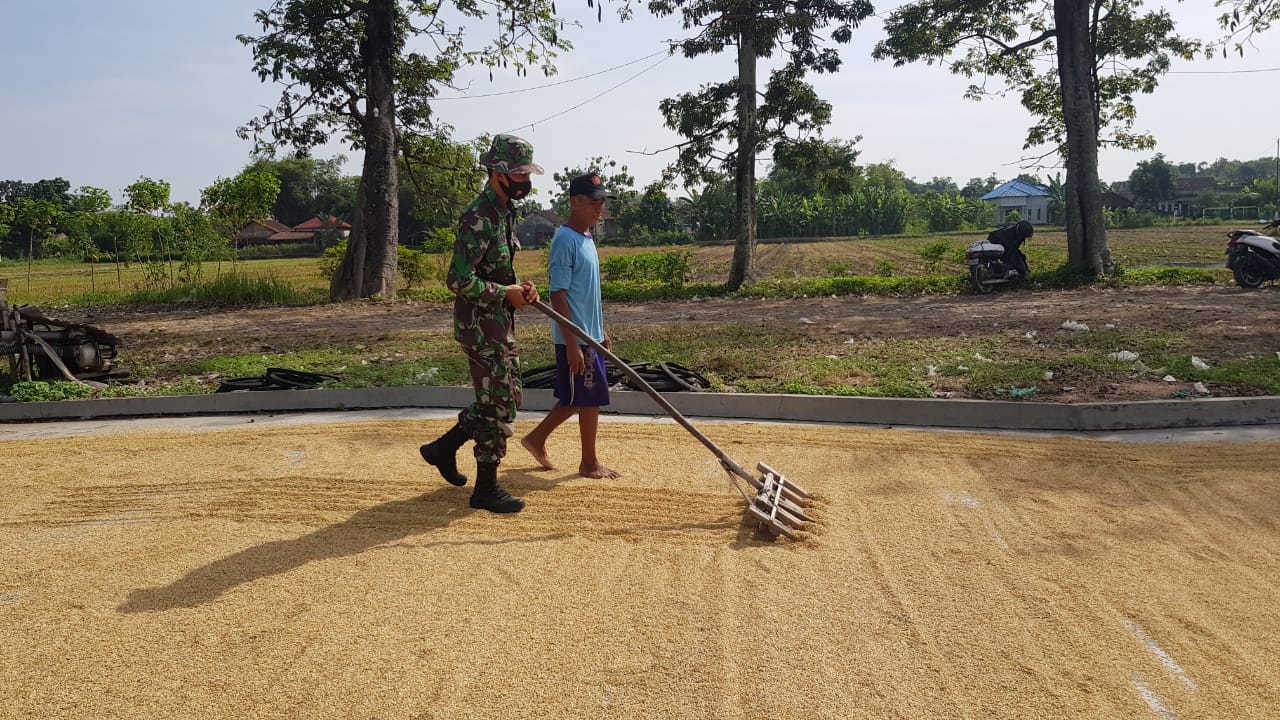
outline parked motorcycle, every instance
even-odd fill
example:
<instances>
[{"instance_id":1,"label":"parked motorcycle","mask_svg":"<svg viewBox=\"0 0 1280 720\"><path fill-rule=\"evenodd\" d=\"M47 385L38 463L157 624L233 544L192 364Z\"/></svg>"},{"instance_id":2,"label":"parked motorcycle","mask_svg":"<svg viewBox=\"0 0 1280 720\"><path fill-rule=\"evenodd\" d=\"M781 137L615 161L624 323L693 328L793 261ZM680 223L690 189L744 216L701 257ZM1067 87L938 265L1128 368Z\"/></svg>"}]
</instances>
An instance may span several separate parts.
<instances>
[{"instance_id":1,"label":"parked motorcycle","mask_svg":"<svg viewBox=\"0 0 1280 720\"><path fill-rule=\"evenodd\" d=\"M1023 243L1033 235L1035 229L1029 221L1023 220L1003 227L990 233L985 240L971 243L966 253L966 263L969 267L970 281L975 290L982 294L990 293L998 284L1025 282L1031 277L1026 258L1020 249Z\"/></svg>"},{"instance_id":2,"label":"parked motorcycle","mask_svg":"<svg viewBox=\"0 0 1280 720\"><path fill-rule=\"evenodd\" d=\"M1261 232L1250 229L1230 231L1226 233L1228 238L1226 267L1231 270L1236 283L1242 288L1253 289L1260 287L1266 281L1280 279L1280 241L1264 233L1276 230L1280 225L1280 217L1262 225Z\"/></svg>"}]
</instances>

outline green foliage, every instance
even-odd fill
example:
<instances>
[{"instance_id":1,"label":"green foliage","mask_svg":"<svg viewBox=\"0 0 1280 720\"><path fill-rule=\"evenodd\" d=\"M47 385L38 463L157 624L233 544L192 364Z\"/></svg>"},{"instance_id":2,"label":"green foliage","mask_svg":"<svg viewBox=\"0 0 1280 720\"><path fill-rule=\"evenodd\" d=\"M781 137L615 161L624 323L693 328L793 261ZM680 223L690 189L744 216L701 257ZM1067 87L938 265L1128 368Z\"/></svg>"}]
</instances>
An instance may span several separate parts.
<instances>
[{"instance_id":1,"label":"green foliage","mask_svg":"<svg viewBox=\"0 0 1280 720\"><path fill-rule=\"evenodd\" d=\"M91 388L84 384L61 380L51 381L20 381L13 384L9 392L17 402L45 402L89 398L93 392Z\"/></svg>"},{"instance_id":2,"label":"green foliage","mask_svg":"<svg viewBox=\"0 0 1280 720\"><path fill-rule=\"evenodd\" d=\"M678 288L683 286L689 277L692 254L688 249L683 251L653 252L624 255L615 255L604 258L601 262L602 279L615 282L640 283L655 283L667 287Z\"/></svg>"},{"instance_id":3,"label":"green foliage","mask_svg":"<svg viewBox=\"0 0 1280 720\"><path fill-rule=\"evenodd\" d=\"M242 174L255 173L272 173L279 179L279 190L267 215L291 227L295 226L318 215L352 218L355 209L358 178L344 176L341 170L346 159L342 154L329 159L321 159L294 154L280 159L260 158L246 166Z\"/></svg>"},{"instance_id":4,"label":"green foliage","mask_svg":"<svg viewBox=\"0 0 1280 720\"><path fill-rule=\"evenodd\" d=\"M126 202L127 208L135 212L150 214L167 210L170 204L170 184L162 180L154 180L143 175L136 181L125 188Z\"/></svg>"},{"instance_id":5,"label":"green foliage","mask_svg":"<svg viewBox=\"0 0 1280 720\"><path fill-rule=\"evenodd\" d=\"M938 267L944 260L953 255L954 251L950 243L944 240L941 240L930 244L919 251L920 257L924 260L931 270L936 271Z\"/></svg>"},{"instance_id":6,"label":"green foliage","mask_svg":"<svg viewBox=\"0 0 1280 720\"><path fill-rule=\"evenodd\" d=\"M967 198L957 194L945 194L934 191L927 191L922 194L913 196L910 214L913 219L918 219L928 232L943 232L977 228L986 225L991 215L991 208L984 202L974 198Z\"/></svg>"},{"instance_id":7,"label":"green foliage","mask_svg":"<svg viewBox=\"0 0 1280 720\"><path fill-rule=\"evenodd\" d=\"M892 261L886 260L881 260L876 263L875 275L882 277L891 277L894 275L896 267Z\"/></svg>"},{"instance_id":8,"label":"green foliage","mask_svg":"<svg viewBox=\"0 0 1280 720\"><path fill-rule=\"evenodd\" d=\"M1174 167L1166 161L1163 153L1157 153L1153 159L1139 162L1131 173L1128 180L1129 189L1143 206L1151 207L1162 201L1172 198L1174 193Z\"/></svg>"},{"instance_id":9,"label":"green foliage","mask_svg":"<svg viewBox=\"0 0 1280 720\"><path fill-rule=\"evenodd\" d=\"M317 270L319 276L327 280L331 280L337 271L347 250L347 241L344 239L337 244L322 251Z\"/></svg>"},{"instance_id":10,"label":"green foliage","mask_svg":"<svg viewBox=\"0 0 1280 720\"><path fill-rule=\"evenodd\" d=\"M1028 132L1024 148L1048 144L1063 151L1066 141L1063 94L1058 75L1058 45L1063 33L1077 33L1094 41L1090 52L1095 76L1088 91L1098 104L1100 127L1112 129L1107 141L1131 149L1151 148L1155 139L1131 131L1136 117L1135 95L1152 92L1174 58L1190 59L1199 48L1198 42L1178 36L1167 9L1141 13L1141 3L1134 0L1110 3L1095 28L1056 28L1055 19L1072 16L1068 13L1054 14L1054 3L1014 0L993 6L989 3L945 0L916 0L891 11L885 25L888 37L877 44L872 55L878 59L892 59L898 65L917 61L938 62L945 57L952 72L967 77L1004 77L1009 91L1021 94L1022 104L1040 119ZM970 84L966 96L976 99L1000 91Z\"/></svg>"},{"instance_id":11,"label":"green foliage","mask_svg":"<svg viewBox=\"0 0 1280 720\"><path fill-rule=\"evenodd\" d=\"M1150 227L1154 225L1156 218L1152 213L1139 211L1135 208L1122 208L1118 209L1104 209L1104 220L1108 228L1127 228Z\"/></svg>"},{"instance_id":12,"label":"green foliage","mask_svg":"<svg viewBox=\"0 0 1280 720\"><path fill-rule=\"evenodd\" d=\"M689 234L680 230L660 231L652 231L644 226L635 226L622 244L633 247L654 246L687 245L693 243L693 237Z\"/></svg>"},{"instance_id":13,"label":"green foliage","mask_svg":"<svg viewBox=\"0 0 1280 720\"><path fill-rule=\"evenodd\" d=\"M437 254L452 254L456 241L456 232L448 227L436 227L426 231L423 235L421 248L423 252Z\"/></svg>"},{"instance_id":14,"label":"green foliage","mask_svg":"<svg viewBox=\"0 0 1280 720\"><path fill-rule=\"evenodd\" d=\"M249 221L261 221L270 217L281 188L280 177L272 169L256 170L246 169L233 178L219 178L201 192L201 205L209 214L214 226L229 240Z\"/></svg>"},{"instance_id":15,"label":"green foliage","mask_svg":"<svg viewBox=\"0 0 1280 720\"><path fill-rule=\"evenodd\" d=\"M1124 270L1118 278L1121 284L1128 285L1162 285L1173 286L1203 284L1213 284L1216 280L1215 274L1208 269L1185 267L1150 267Z\"/></svg>"},{"instance_id":16,"label":"green foliage","mask_svg":"<svg viewBox=\"0 0 1280 720\"><path fill-rule=\"evenodd\" d=\"M284 280L273 277L249 277L235 272L223 274L209 283L175 287L163 287L139 290L127 296L127 304L189 304L225 307L253 307L278 305L283 306L315 304L319 299L315 294L297 290Z\"/></svg>"},{"instance_id":17,"label":"green foliage","mask_svg":"<svg viewBox=\"0 0 1280 720\"><path fill-rule=\"evenodd\" d=\"M411 289L416 285L424 282L431 278L433 274L430 256L420 251L399 246L397 256L397 266L400 277L405 281L407 288Z\"/></svg>"},{"instance_id":18,"label":"green foliage","mask_svg":"<svg viewBox=\"0 0 1280 720\"><path fill-rule=\"evenodd\" d=\"M313 243L276 243L261 245L246 245L239 248L235 251L236 257L240 260L279 258L317 257L321 252Z\"/></svg>"}]
</instances>

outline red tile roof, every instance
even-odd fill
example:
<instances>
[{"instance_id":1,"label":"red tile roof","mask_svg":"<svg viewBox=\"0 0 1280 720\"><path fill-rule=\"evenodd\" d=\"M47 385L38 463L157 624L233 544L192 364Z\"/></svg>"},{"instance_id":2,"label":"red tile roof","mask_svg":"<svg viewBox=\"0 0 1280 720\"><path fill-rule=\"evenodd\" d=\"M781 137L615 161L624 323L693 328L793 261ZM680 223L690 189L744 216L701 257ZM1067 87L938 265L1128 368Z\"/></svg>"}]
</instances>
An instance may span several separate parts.
<instances>
[{"instance_id":1,"label":"red tile roof","mask_svg":"<svg viewBox=\"0 0 1280 720\"><path fill-rule=\"evenodd\" d=\"M325 222L318 218L312 218L292 228L300 231L319 230L335 226L345 229L349 229L352 227L350 223L338 220L335 216L330 215Z\"/></svg>"}]
</instances>

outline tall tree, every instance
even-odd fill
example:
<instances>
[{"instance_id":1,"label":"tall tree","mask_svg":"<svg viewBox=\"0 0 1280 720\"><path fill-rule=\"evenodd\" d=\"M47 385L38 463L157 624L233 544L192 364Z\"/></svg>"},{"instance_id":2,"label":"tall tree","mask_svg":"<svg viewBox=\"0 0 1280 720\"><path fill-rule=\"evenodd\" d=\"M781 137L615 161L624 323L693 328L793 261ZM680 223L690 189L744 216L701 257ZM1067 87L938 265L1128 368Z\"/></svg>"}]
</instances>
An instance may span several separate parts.
<instances>
[{"instance_id":1,"label":"tall tree","mask_svg":"<svg viewBox=\"0 0 1280 720\"><path fill-rule=\"evenodd\" d=\"M401 193L401 228L412 228L416 231L434 228L454 228L459 215L475 197L476 188L484 175L475 160L479 149L470 144L453 142L439 133L405 138L402 146L401 175L405 179Z\"/></svg>"},{"instance_id":2,"label":"tall tree","mask_svg":"<svg viewBox=\"0 0 1280 720\"><path fill-rule=\"evenodd\" d=\"M767 180L779 193L807 196L848 194L862 179L862 170L855 164L860 153L855 146L862 138L858 136L851 141L835 139L811 138L783 145L775 150Z\"/></svg>"},{"instance_id":3,"label":"tall tree","mask_svg":"<svg viewBox=\"0 0 1280 720\"><path fill-rule=\"evenodd\" d=\"M1098 146L1105 143L1132 149L1152 148L1155 139L1132 130L1136 114L1133 95L1153 92L1160 76L1168 70L1172 56L1190 58L1201 46L1177 35L1167 10L1140 13L1140 0L916 0L892 12L886 21L887 38L876 45L873 57L894 60L896 65L917 61L950 65L952 72L983 81L970 86L966 95L976 99L987 93L985 78L1004 77L1009 91L1018 91L1023 105L1038 119L1027 134L1024 150L1047 144L1052 148L1042 158L1056 153L1065 163L1064 204L1070 266L1097 274L1112 271L1103 218L1098 170ZM1050 70L1040 71L1037 62L1047 62ZM1112 131L1108 137L1101 133L1108 126Z\"/></svg>"},{"instance_id":4,"label":"tall tree","mask_svg":"<svg viewBox=\"0 0 1280 720\"><path fill-rule=\"evenodd\" d=\"M334 300L378 296L389 299L396 296L399 184L398 156L405 136L432 134L430 101L440 87L449 85L457 69L465 64L511 65L523 75L532 66L551 74L556 50L566 47L551 0L497 0L487 3L459 0L449 3L429 3L422 0L277 0L255 14L264 34L238 38L253 51L255 70L262 81L285 83L279 103L241 129L242 137L251 135L268 145L292 145L300 150L320 145L336 132L364 152L357 214L346 254L330 286ZM482 48L467 48L463 22L487 19L491 8L499 31L496 38ZM412 48L432 48L430 56Z\"/></svg>"},{"instance_id":5,"label":"tall tree","mask_svg":"<svg viewBox=\"0 0 1280 720\"><path fill-rule=\"evenodd\" d=\"M282 158L257 158L246 167L245 171L272 172L279 178L280 188L269 216L286 225L293 227L314 217L331 215L350 220L355 206L357 178L347 178L343 173L344 156L340 155L327 159L320 159L301 154L291 154Z\"/></svg>"},{"instance_id":6,"label":"tall tree","mask_svg":"<svg viewBox=\"0 0 1280 720\"><path fill-rule=\"evenodd\" d=\"M35 239L37 231L52 224L61 212L57 203L51 200L28 197L17 198L12 202L14 222L15 225L27 228L28 247L27 252L27 291L30 292L32 262L36 252L35 245Z\"/></svg>"},{"instance_id":7,"label":"tall tree","mask_svg":"<svg viewBox=\"0 0 1280 720\"><path fill-rule=\"evenodd\" d=\"M1144 206L1151 207L1162 201L1172 198L1174 191L1174 182L1175 174L1173 166L1168 163L1162 153L1158 153L1151 160L1138 162L1128 179L1128 188Z\"/></svg>"},{"instance_id":8,"label":"tall tree","mask_svg":"<svg viewBox=\"0 0 1280 720\"><path fill-rule=\"evenodd\" d=\"M231 240L249 221L261 221L270 216L281 187L280 178L271 170L256 170L246 169L233 178L219 178L212 184L201 191L201 208L208 212L214 227L221 235L224 240Z\"/></svg>"},{"instance_id":9,"label":"tall tree","mask_svg":"<svg viewBox=\"0 0 1280 720\"><path fill-rule=\"evenodd\" d=\"M776 155L792 141L787 132L795 130L804 138L829 124L831 109L804 79L808 72L836 72L842 64L837 50L824 46L820 31L835 26L829 37L834 43L849 43L854 28L874 10L867 0L762 0L750 3L739 0L650 0L649 9L660 17L680 12L685 30L698 29L696 36L677 43L685 57L720 53L731 47L736 48L738 76L728 81L706 85L697 93L685 93L660 104L667 126L687 139L679 146L679 155L674 167L690 185L711 181L720 169L735 177L735 249L727 283L729 290L736 290L748 279L756 240L756 160L763 148L771 147ZM758 60L779 53L785 56L785 64L771 73L761 93L757 77ZM721 150L721 143L732 143L733 150Z\"/></svg>"}]
</instances>

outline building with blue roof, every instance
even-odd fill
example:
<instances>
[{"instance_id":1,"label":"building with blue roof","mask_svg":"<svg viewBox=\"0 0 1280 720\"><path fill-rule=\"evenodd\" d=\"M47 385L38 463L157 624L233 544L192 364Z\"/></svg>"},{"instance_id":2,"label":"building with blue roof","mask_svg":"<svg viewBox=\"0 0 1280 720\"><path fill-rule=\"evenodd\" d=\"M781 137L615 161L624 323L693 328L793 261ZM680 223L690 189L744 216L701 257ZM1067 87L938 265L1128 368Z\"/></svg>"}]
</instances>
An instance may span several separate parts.
<instances>
[{"instance_id":1,"label":"building with blue roof","mask_svg":"<svg viewBox=\"0 0 1280 720\"><path fill-rule=\"evenodd\" d=\"M1007 224L1009 213L1016 211L1021 219L1029 221L1035 226L1049 223L1049 205L1052 195L1047 188L1015 179L1004 183L982 197L982 201L993 201L996 205L996 220L998 225Z\"/></svg>"}]
</instances>

